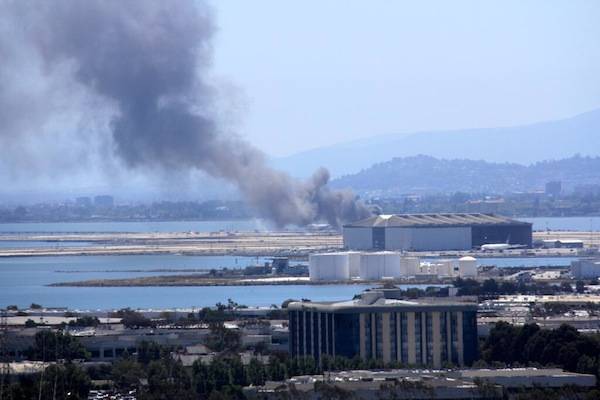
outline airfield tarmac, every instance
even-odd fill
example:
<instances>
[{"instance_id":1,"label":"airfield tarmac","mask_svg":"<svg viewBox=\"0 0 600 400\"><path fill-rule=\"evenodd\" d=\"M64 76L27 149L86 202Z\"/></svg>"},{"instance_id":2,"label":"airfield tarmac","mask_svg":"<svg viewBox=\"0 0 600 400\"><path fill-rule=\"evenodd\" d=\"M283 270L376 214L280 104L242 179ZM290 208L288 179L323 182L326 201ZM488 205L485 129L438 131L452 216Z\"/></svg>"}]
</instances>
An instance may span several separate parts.
<instances>
[{"instance_id":1,"label":"airfield tarmac","mask_svg":"<svg viewBox=\"0 0 600 400\"><path fill-rule=\"evenodd\" d=\"M41 242L56 243L57 246L6 248L0 248L0 257L55 256L173 254L192 255L280 256L295 256L304 257L313 252L333 251L343 249L342 235L338 232L302 232L285 231L283 232L189 232L115 233L37 234L13 234L0 236L0 241L21 242ZM581 251L562 248L558 249L518 249L499 252L461 251L427 252L408 252L408 254L424 257L457 256L468 254L478 257L527 256L541 257L554 256L572 256ZM547 231L534 233L534 240L543 239L581 239L587 248L596 247L600 244L600 232L586 232ZM84 246L69 246L69 242L77 243L86 242Z\"/></svg>"}]
</instances>

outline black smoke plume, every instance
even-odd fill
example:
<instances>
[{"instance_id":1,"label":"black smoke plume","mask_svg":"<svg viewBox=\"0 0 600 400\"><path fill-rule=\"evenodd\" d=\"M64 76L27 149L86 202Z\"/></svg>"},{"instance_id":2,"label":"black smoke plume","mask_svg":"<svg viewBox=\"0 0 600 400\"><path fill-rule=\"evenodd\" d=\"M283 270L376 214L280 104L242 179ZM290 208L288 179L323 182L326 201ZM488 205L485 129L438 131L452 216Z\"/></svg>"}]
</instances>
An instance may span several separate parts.
<instances>
[{"instance_id":1,"label":"black smoke plume","mask_svg":"<svg viewBox=\"0 0 600 400\"><path fill-rule=\"evenodd\" d=\"M212 57L212 37L215 29L211 10L200 1L96 0L6 1L1 7L6 9L4 15L18 25L27 41L22 45L29 46L42 58L44 67L50 70L59 65L71 65L72 78L90 92L107 100L116 110L110 124L114 151L127 166L134 168L157 167L168 169L185 169L196 168L235 184L248 202L263 217L270 219L280 226L291 224L305 225L322 219L337 227L343 221L358 219L369 214L365 207L351 192L330 190L327 185L330 176L325 169L318 170L308 181L299 181L268 166L264 154L239 137L222 131L215 110L215 95L218 90L208 78ZM19 132L10 131L12 140L19 140ZM5 35L0 41L12 40Z\"/></svg>"}]
</instances>

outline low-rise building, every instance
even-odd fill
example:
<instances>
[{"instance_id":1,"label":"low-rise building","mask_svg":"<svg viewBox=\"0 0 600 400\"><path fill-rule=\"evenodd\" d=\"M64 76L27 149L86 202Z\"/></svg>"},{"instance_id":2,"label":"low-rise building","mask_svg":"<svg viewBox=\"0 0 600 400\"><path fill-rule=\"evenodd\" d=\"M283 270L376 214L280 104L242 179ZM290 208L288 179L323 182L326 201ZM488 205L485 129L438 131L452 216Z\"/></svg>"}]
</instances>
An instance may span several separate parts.
<instances>
[{"instance_id":1,"label":"low-rise building","mask_svg":"<svg viewBox=\"0 0 600 400\"><path fill-rule=\"evenodd\" d=\"M565 372L559 369L516 368L512 369L427 370L407 369L376 371L354 370L328 373L323 375L295 376L283 382L267 382L262 386L244 388L244 392L249 399L273 399L288 398L293 392L299 398L312 399L339 398L380 399L384 398L403 399L428 399L432 398L444 400L471 399L493 399L510 398L510 394L539 388L559 388L567 386L582 393L596 386L596 380L594 375Z\"/></svg>"},{"instance_id":2,"label":"low-rise building","mask_svg":"<svg viewBox=\"0 0 600 400\"><path fill-rule=\"evenodd\" d=\"M571 266L571 274L574 278L579 279L595 279L600 277L600 258L583 258L578 260L572 261Z\"/></svg>"}]
</instances>

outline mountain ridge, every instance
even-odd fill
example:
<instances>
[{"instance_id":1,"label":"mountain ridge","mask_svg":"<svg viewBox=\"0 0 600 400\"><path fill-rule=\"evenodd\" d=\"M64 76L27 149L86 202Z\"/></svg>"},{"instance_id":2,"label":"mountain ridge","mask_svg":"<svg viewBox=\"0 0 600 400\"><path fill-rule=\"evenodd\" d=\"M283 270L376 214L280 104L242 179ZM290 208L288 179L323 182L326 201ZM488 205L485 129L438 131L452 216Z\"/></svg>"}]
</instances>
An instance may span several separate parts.
<instances>
[{"instance_id":1,"label":"mountain ridge","mask_svg":"<svg viewBox=\"0 0 600 400\"><path fill-rule=\"evenodd\" d=\"M600 185L600 157L591 157L576 155L566 159L542 161L529 165L523 165L515 163L494 163L480 160L458 159L441 159L424 155L407 157L398 157L386 162L378 163L355 174L349 174L333 180L331 186L337 188L349 188L361 194L394 196L412 193L452 193L456 192L497 194L543 190L546 182L560 180L566 190L574 190L577 186L592 185Z\"/></svg>"},{"instance_id":2,"label":"mountain ridge","mask_svg":"<svg viewBox=\"0 0 600 400\"><path fill-rule=\"evenodd\" d=\"M421 154L446 159L478 159L494 162L511 162L528 165L540 161L567 158L574 154L589 156L600 156L600 109L595 109L568 118L539 122L517 126L426 131L383 135L311 149L285 157L277 158L272 160L273 165L297 177L309 177L315 169L322 166L329 169L333 177L339 177L346 174L355 173L376 163L386 161L396 157L407 157Z\"/></svg>"}]
</instances>

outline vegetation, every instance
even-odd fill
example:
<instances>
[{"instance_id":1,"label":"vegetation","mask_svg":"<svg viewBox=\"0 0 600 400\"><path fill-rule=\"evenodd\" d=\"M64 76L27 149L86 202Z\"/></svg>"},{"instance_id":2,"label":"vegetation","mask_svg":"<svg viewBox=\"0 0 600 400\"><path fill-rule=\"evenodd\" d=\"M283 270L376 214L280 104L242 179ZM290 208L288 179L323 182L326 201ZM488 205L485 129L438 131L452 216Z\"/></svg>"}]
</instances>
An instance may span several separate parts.
<instances>
[{"instance_id":1,"label":"vegetation","mask_svg":"<svg viewBox=\"0 0 600 400\"><path fill-rule=\"evenodd\" d=\"M585 335L580 333L574 328L568 325L563 325L553 330L541 329L537 324L526 324L521 327L504 322L499 322L491 329L490 334L483 343L481 350L482 360L488 363L498 362L508 365L555 365L560 366L569 371L599 375L600 359L600 337L593 335Z\"/></svg>"},{"instance_id":2,"label":"vegetation","mask_svg":"<svg viewBox=\"0 0 600 400\"><path fill-rule=\"evenodd\" d=\"M507 215L546 215L550 216L581 215L596 213L600 210L600 174L594 171L600 170L600 157L584 157L576 156L566 159L541 162L527 166L516 164L468 160L449 160L439 159L429 156L420 155L412 157L399 157L386 162L376 164L355 174L343 176L330 182L333 187L352 188L360 193L371 193L391 200L378 202L385 213L408 212L455 212L484 211L481 207L494 207L492 211ZM552 196L541 196L537 193L529 195L523 194L539 188L540 184L555 180L557 176L569 176L569 181L576 189L575 193L556 198ZM405 194L413 191L432 194L417 200L405 200ZM503 195L490 199L489 195Z\"/></svg>"},{"instance_id":3,"label":"vegetation","mask_svg":"<svg viewBox=\"0 0 600 400\"><path fill-rule=\"evenodd\" d=\"M485 297L501 295L524 294L551 295L567 292L572 292L573 290L569 284L565 285L553 285L543 282L533 282L529 283L506 281L498 281L494 279L487 279L482 282L472 279L457 278L452 284L458 289L458 296L480 296ZM579 288L583 288L583 282L579 281L575 285Z\"/></svg>"},{"instance_id":4,"label":"vegetation","mask_svg":"<svg viewBox=\"0 0 600 400\"><path fill-rule=\"evenodd\" d=\"M68 325L71 327L95 327L99 325L100 323L99 319L97 317L87 316L82 316L73 321L70 321Z\"/></svg>"},{"instance_id":5,"label":"vegetation","mask_svg":"<svg viewBox=\"0 0 600 400\"><path fill-rule=\"evenodd\" d=\"M85 349L77 339L69 335L59 331L41 330L35 334L33 347L28 350L28 360L51 361L63 360L70 361L78 359L86 359L90 357Z\"/></svg>"},{"instance_id":6,"label":"vegetation","mask_svg":"<svg viewBox=\"0 0 600 400\"><path fill-rule=\"evenodd\" d=\"M225 338L233 330L224 329L222 321L211 324L212 346L220 351L210 362L195 361L190 368L184 367L174 354L176 349L159 345L153 342L141 342L135 354L126 353L112 365L104 365L84 370L72 361L88 356L78 340L64 333L44 330L35 335L35 343L30 352L30 360L64 360L64 364L57 364L49 367L42 373L21 377L6 383L4 389L15 400L37 398L62 398L85 399L93 380L106 380L112 383L111 387L122 392L135 391L138 398L143 400L182 399L244 399L242 387L249 385L263 385L267 380L282 381L292 376L318 374L328 371L359 369L403 368L408 366L394 363L385 364L380 360L363 360L359 357L351 359L340 357L323 357L320 364L310 357L292 359L285 353L272 353L267 363L255 358L244 366L236 350L239 346L239 337ZM480 364L507 365L511 366L528 365L558 365L570 371L599 375L600 337L580 334L573 328L565 325L555 330L544 330L531 323L520 327L500 322L492 329L488 338L482 342ZM382 386L381 391L382 398L394 398L394 393L399 390L416 394L429 393L429 387L407 382L396 382ZM546 398L569 398L569 391L548 391L543 388L514 394L516 399ZM314 388L322 398L348 398L349 394L329 384L319 384ZM592 399L591 392L581 399Z\"/></svg>"},{"instance_id":7,"label":"vegetation","mask_svg":"<svg viewBox=\"0 0 600 400\"><path fill-rule=\"evenodd\" d=\"M155 323L150 319L146 317L142 314L129 308L125 308L117 311L118 312L111 313L111 317L116 318L120 318L123 325L128 328L133 328L154 327Z\"/></svg>"}]
</instances>

